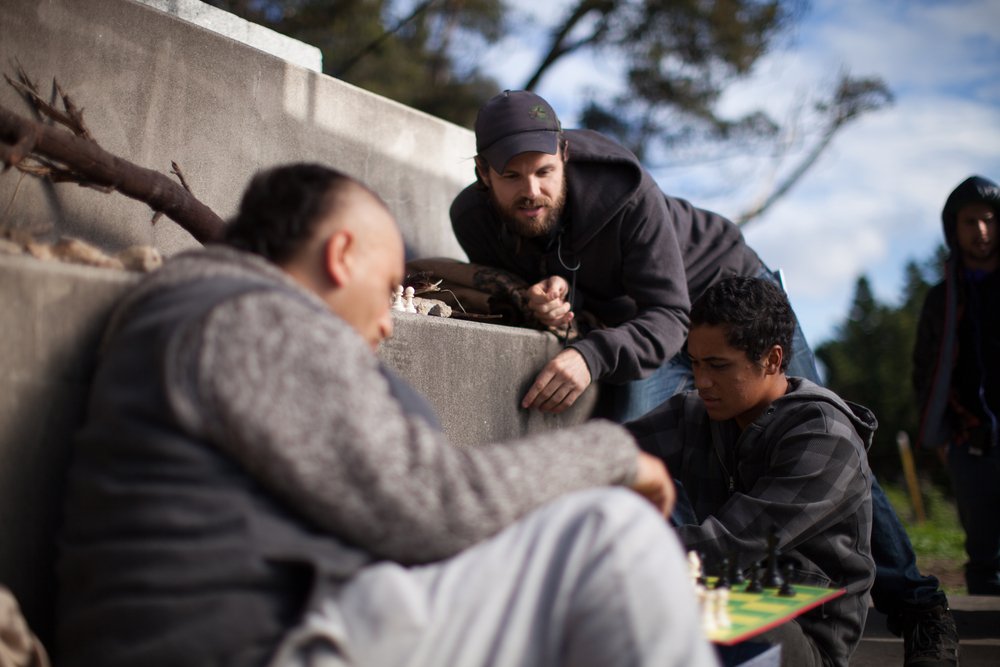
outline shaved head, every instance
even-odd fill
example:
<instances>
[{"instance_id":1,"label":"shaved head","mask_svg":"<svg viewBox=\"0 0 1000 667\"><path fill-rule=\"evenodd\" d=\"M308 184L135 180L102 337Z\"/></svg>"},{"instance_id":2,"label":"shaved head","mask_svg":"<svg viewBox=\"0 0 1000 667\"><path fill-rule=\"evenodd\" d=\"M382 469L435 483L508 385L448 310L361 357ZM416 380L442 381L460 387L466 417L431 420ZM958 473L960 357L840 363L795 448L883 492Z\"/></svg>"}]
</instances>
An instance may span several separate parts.
<instances>
[{"instance_id":1,"label":"shaved head","mask_svg":"<svg viewBox=\"0 0 1000 667\"><path fill-rule=\"evenodd\" d=\"M404 248L402 239L394 219L385 202L367 186L340 172L316 164L294 164L260 172L250 183L242 199L239 211L227 228L225 240L231 246L261 256L283 269L292 279L324 301L331 311L351 325L373 348L391 333L392 327L389 306L392 289L403 281Z\"/></svg>"}]
</instances>

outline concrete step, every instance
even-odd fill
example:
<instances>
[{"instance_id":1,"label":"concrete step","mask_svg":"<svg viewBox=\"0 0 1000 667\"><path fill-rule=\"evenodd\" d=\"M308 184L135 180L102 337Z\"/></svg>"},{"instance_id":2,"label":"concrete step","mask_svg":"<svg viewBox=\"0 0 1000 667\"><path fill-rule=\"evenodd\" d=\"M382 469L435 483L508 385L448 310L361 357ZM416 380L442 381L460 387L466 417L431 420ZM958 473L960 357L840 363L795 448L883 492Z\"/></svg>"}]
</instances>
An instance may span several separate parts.
<instances>
[{"instance_id":1,"label":"concrete step","mask_svg":"<svg viewBox=\"0 0 1000 667\"><path fill-rule=\"evenodd\" d=\"M960 664L964 667L1000 667L1000 596L963 596L949 595L949 600L956 623L960 639ZM851 661L851 667L889 667L903 664L903 640L896 637L887 629L885 616L872 608L869 614L862 642Z\"/></svg>"}]
</instances>

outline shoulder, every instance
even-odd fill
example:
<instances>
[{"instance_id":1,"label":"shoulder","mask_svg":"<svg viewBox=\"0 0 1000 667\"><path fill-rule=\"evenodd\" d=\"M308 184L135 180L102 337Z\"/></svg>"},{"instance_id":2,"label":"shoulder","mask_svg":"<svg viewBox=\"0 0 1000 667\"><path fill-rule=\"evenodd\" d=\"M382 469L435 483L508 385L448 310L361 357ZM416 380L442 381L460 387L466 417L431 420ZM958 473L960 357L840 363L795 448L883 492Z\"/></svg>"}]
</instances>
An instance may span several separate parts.
<instances>
[{"instance_id":1,"label":"shoulder","mask_svg":"<svg viewBox=\"0 0 1000 667\"><path fill-rule=\"evenodd\" d=\"M470 220L482 218L489 210L487 191L477 182L465 187L455 198L450 207L449 212L453 225L460 225Z\"/></svg>"}]
</instances>

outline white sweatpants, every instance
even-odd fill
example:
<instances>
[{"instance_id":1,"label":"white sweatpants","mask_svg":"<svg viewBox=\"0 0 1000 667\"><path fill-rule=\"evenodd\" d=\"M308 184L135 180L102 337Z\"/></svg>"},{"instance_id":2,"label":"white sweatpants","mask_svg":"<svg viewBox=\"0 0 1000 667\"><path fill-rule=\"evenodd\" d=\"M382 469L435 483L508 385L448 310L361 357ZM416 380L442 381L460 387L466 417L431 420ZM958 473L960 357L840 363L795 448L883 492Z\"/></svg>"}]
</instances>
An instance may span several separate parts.
<instances>
[{"instance_id":1,"label":"white sweatpants","mask_svg":"<svg viewBox=\"0 0 1000 667\"><path fill-rule=\"evenodd\" d=\"M272 667L396 666L427 667L506 667L711 666L717 664L714 651L703 635L685 556L672 530L647 502L626 489L596 489L566 495L529 514L497 535L449 559L431 565L408 567L386 562L367 567L353 579L324 595L298 628L289 633L272 662Z\"/></svg>"}]
</instances>

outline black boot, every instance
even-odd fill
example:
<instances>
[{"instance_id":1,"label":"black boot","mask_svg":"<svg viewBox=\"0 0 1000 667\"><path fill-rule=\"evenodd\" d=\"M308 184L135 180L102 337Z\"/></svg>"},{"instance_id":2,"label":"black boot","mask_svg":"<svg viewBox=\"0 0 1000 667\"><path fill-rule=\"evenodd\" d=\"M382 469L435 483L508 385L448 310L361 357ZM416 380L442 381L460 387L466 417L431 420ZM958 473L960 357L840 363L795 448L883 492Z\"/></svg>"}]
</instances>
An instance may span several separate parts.
<instances>
[{"instance_id":1,"label":"black boot","mask_svg":"<svg viewBox=\"0 0 1000 667\"><path fill-rule=\"evenodd\" d=\"M955 623L948 606L940 605L924 609L906 609L900 614L887 619L888 628L898 636L902 636L904 643L904 667L957 667L959 663L959 640Z\"/></svg>"}]
</instances>

